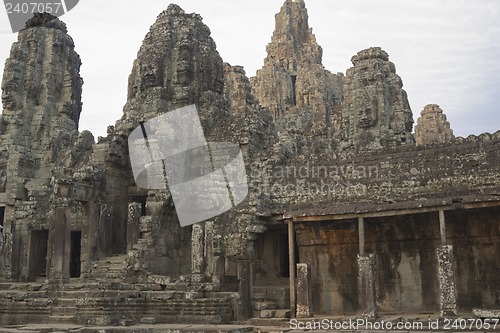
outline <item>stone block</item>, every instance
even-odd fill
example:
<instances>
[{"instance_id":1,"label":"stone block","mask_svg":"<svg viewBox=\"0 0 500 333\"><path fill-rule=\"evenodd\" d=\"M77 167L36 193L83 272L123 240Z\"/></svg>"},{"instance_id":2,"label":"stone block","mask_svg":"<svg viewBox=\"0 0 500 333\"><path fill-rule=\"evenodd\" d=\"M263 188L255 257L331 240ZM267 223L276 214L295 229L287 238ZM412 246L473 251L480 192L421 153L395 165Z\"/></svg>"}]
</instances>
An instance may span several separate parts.
<instances>
[{"instance_id":1,"label":"stone block","mask_svg":"<svg viewBox=\"0 0 500 333\"><path fill-rule=\"evenodd\" d=\"M185 292L184 294L184 298L188 300L191 300L203 298L203 292Z\"/></svg>"},{"instance_id":2,"label":"stone block","mask_svg":"<svg viewBox=\"0 0 500 333\"><path fill-rule=\"evenodd\" d=\"M145 324L156 324L156 318L154 317L144 317L140 319L140 323Z\"/></svg>"},{"instance_id":3,"label":"stone block","mask_svg":"<svg viewBox=\"0 0 500 333\"><path fill-rule=\"evenodd\" d=\"M271 302L254 302L254 310L259 310L257 311L264 310L273 310L277 309L277 305L275 303Z\"/></svg>"},{"instance_id":4,"label":"stone block","mask_svg":"<svg viewBox=\"0 0 500 333\"><path fill-rule=\"evenodd\" d=\"M492 310L486 309L480 309L474 308L473 311L474 316L480 318L500 318L500 309L490 309Z\"/></svg>"},{"instance_id":5,"label":"stone block","mask_svg":"<svg viewBox=\"0 0 500 333\"><path fill-rule=\"evenodd\" d=\"M123 326L131 326L135 324L135 321L131 319L121 319L120 321L120 325Z\"/></svg>"},{"instance_id":6,"label":"stone block","mask_svg":"<svg viewBox=\"0 0 500 333\"><path fill-rule=\"evenodd\" d=\"M280 310L276 310L275 315L276 318L291 318L291 310L287 309L278 309Z\"/></svg>"},{"instance_id":7,"label":"stone block","mask_svg":"<svg viewBox=\"0 0 500 333\"><path fill-rule=\"evenodd\" d=\"M261 310L260 313L259 317L262 318L274 318L276 314L276 310Z\"/></svg>"}]
</instances>

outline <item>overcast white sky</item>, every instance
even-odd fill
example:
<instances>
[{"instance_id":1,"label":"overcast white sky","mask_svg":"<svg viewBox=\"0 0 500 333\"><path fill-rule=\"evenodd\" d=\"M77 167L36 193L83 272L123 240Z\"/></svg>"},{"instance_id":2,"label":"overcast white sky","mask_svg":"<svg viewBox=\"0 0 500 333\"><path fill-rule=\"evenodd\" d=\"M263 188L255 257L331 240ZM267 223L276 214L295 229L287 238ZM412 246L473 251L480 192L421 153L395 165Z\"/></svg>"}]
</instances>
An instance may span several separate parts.
<instances>
[{"instance_id":1,"label":"overcast white sky","mask_svg":"<svg viewBox=\"0 0 500 333\"><path fill-rule=\"evenodd\" d=\"M439 104L447 115L455 134L460 136L498 131L500 127L500 0L422 0L418 1L400 0L306 0L309 16L309 23L324 52L323 65L332 72L344 72L351 66L350 59L356 52L371 46L381 46L389 55L403 81L416 120L425 105L431 103ZM120 118L126 99L127 80L134 60L144 37L160 12L166 9L170 1L158 0L82 0L75 8L61 18L67 25L83 63L81 73L84 80L83 109L80 124L80 130L89 130L96 136L106 136L106 128ZM223 60L231 64L244 66L248 76L254 76L256 70L262 66L266 48L274 29L274 17L284 1L278 0L176 0L185 11L199 13L209 27ZM9 55L10 47L18 35L11 33L6 13L0 9L0 70L2 74L5 60Z\"/></svg>"}]
</instances>

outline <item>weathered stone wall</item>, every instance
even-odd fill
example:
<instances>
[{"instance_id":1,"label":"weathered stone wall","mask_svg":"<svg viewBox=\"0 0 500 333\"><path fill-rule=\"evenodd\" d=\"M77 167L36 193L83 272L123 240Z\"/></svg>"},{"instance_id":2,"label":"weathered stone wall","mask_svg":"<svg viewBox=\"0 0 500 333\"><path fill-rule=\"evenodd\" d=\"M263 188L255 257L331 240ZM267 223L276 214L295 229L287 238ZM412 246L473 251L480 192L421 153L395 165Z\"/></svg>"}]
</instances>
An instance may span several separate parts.
<instances>
[{"instance_id":1,"label":"weathered stone wall","mask_svg":"<svg viewBox=\"0 0 500 333\"><path fill-rule=\"evenodd\" d=\"M490 208L488 209L476 209L461 211L449 212L446 217L447 223L447 232L449 244L453 245L455 264L455 280L457 292L457 302L458 310L464 312L471 312L473 308L493 309L500 308L500 208Z\"/></svg>"},{"instance_id":2,"label":"weathered stone wall","mask_svg":"<svg viewBox=\"0 0 500 333\"><path fill-rule=\"evenodd\" d=\"M276 206L282 208L294 206L293 211L302 207L311 207L311 203L331 203L331 199L337 204L361 203L376 204L450 197L457 197L474 194L484 194L497 191L500 186L500 175L498 149L500 142L500 132L491 135L471 136L466 139L458 138L452 143L420 147L410 146L403 149L388 149L377 152L377 154L361 153L352 156L340 155L336 158L320 158L296 159L285 165L259 170L270 183L262 183L261 191L269 193Z\"/></svg>"},{"instance_id":3,"label":"weathered stone wall","mask_svg":"<svg viewBox=\"0 0 500 333\"><path fill-rule=\"evenodd\" d=\"M429 311L437 313L439 309L438 286L438 274L436 249L439 244L439 221L437 212L433 214L422 214L392 218L365 219L366 252L374 254L377 273L377 302L380 313L385 312L412 313Z\"/></svg>"},{"instance_id":4,"label":"weathered stone wall","mask_svg":"<svg viewBox=\"0 0 500 333\"><path fill-rule=\"evenodd\" d=\"M339 223L319 222L320 223L296 225L296 236L299 249L298 262L311 264L312 278L312 288L313 312L318 315L325 314L357 313L358 309L358 274L357 259L358 249L356 224L344 222Z\"/></svg>"},{"instance_id":5,"label":"weathered stone wall","mask_svg":"<svg viewBox=\"0 0 500 333\"><path fill-rule=\"evenodd\" d=\"M374 254L376 275L376 298L379 313L414 313L439 310L436 248L439 244L439 223L436 212L435 216L428 214L405 216L394 218L374 218L365 220L366 252ZM358 268L357 257L359 253L357 220L347 220L345 221L300 223L297 227L297 239L299 246L299 262L310 263L312 268L314 312L320 314L354 314L361 310L358 301Z\"/></svg>"}]
</instances>

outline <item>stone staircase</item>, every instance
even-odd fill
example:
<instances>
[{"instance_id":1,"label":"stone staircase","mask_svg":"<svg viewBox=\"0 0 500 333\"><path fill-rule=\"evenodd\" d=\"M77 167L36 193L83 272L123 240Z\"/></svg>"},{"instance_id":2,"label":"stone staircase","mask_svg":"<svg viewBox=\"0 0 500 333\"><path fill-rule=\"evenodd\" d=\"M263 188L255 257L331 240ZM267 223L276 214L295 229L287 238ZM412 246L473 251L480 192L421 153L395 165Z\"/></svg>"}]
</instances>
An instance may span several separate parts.
<instances>
[{"instance_id":1,"label":"stone staircase","mask_svg":"<svg viewBox=\"0 0 500 333\"><path fill-rule=\"evenodd\" d=\"M285 286L253 286L253 302L254 318L270 319L273 318L290 318L290 311L289 307L290 303L290 298L289 287Z\"/></svg>"},{"instance_id":2,"label":"stone staircase","mask_svg":"<svg viewBox=\"0 0 500 333\"><path fill-rule=\"evenodd\" d=\"M76 309L76 298L59 298L55 300L55 304L51 309L51 313L49 317L49 323L75 323Z\"/></svg>"},{"instance_id":3,"label":"stone staircase","mask_svg":"<svg viewBox=\"0 0 500 333\"><path fill-rule=\"evenodd\" d=\"M91 278L99 280L99 279L114 280L119 280L125 278L126 266L126 262L127 254L121 254L119 255L113 255L109 257L104 258L98 261L93 263L93 267L90 276Z\"/></svg>"}]
</instances>

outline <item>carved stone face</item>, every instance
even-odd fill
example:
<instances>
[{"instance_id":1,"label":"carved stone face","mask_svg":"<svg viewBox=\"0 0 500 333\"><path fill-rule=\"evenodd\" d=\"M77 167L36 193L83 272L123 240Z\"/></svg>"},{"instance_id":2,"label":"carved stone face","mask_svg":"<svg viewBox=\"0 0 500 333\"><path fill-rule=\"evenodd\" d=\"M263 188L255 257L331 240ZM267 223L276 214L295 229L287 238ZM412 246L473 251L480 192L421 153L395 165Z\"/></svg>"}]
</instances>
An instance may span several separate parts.
<instances>
[{"instance_id":1,"label":"carved stone face","mask_svg":"<svg viewBox=\"0 0 500 333\"><path fill-rule=\"evenodd\" d=\"M1 101L2 99L2 105L4 109L13 110L17 107L16 102L12 95L8 94L2 94Z\"/></svg>"},{"instance_id":2,"label":"carved stone face","mask_svg":"<svg viewBox=\"0 0 500 333\"><path fill-rule=\"evenodd\" d=\"M144 89L148 89L146 88L161 86L161 72L158 65L152 64L144 68L143 80L142 85Z\"/></svg>"},{"instance_id":3,"label":"carved stone face","mask_svg":"<svg viewBox=\"0 0 500 333\"><path fill-rule=\"evenodd\" d=\"M12 85L7 85L3 87L2 92L1 98L3 109L11 110L15 110L17 107L17 101L14 93L15 89Z\"/></svg>"},{"instance_id":4,"label":"carved stone face","mask_svg":"<svg viewBox=\"0 0 500 333\"><path fill-rule=\"evenodd\" d=\"M177 75L177 81L180 85L184 87L189 86L193 78L193 57L190 45L186 42L183 42L179 47L178 52Z\"/></svg>"},{"instance_id":5,"label":"carved stone face","mask_svg":"<svg viewBox=\"0 0 500 333\"><path fill-rule=\"evenodd\" d=\"M363 108L358 111L358 124L359 128L361 128L365 129L370 128L376 125L378 117L377 111L372 108Z\"/></svg>"}]
</instances>

